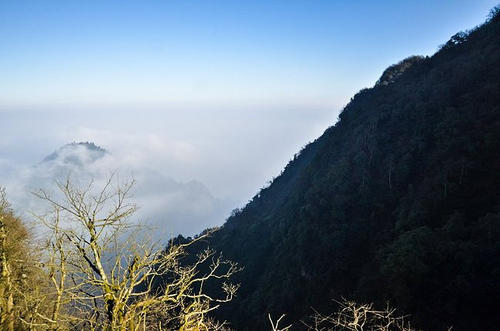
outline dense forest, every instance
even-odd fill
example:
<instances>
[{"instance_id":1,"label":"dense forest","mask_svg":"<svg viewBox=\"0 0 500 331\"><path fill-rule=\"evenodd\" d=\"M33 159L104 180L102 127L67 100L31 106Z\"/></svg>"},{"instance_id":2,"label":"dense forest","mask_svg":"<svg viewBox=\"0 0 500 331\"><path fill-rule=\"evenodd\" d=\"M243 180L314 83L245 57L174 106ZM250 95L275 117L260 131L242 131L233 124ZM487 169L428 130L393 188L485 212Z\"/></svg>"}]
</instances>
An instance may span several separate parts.
<instances>
[{"instance_id":1,"label":"dense forest","mask_svg":"<svg viewBox=\"0 0 500 331\"><path fill-rule=\"evenodd\" d=\"M224 226L209 239L209 245L245 267L236 277L241 286L236 299L216 312L217 318L229 320L237 330L264 330L268 314L287 314L285 319L299 329L313 307L320 312L336 310L336 304L332 299L345 298L382 306L388 301L410 317L415 326L428 330L490 330L498 329L500 318L496 311L500 298L500 17L495 9L486 23L470 31L457 33L431 57L411 57L387 69L373 88L364 89L355 95L341 113L338 122L293 158L280 175L264 188L242 210L235 210Z\"/></svg>"}]
</instances>

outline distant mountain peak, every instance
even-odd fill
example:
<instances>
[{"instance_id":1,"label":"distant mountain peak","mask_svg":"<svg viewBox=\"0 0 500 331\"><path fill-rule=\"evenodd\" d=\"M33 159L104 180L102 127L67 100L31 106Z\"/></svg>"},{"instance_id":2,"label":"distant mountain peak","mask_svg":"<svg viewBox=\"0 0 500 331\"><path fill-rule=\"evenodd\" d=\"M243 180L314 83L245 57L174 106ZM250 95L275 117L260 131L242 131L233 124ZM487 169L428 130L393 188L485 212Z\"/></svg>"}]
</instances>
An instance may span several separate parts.
<instances>
[{"instance_id":1,"label":"distant mountain peak","mask_svg":"<svg viewBox=\"0 0 500 331\"><path fill-rule=\"evenodd\" d=\"M72 142L62 146L57 150L45 157L42 161L42 163L48 163L57 161L66 164L71 164L79 166L83 166L85 164L91 163L103 157L107 154L110 154L107 150L95 144L96 143L85 141L87 142Z\"/></svg>"},{"instance_id":2,"label":"distant mountain peak","mask_svg":"<svg viewBox=\"0 0 500 331\"><path fill-rule=\"evenodd\" d=\"M87 142L72 142L65 145L61 147L61 149L66 148L77 147L79 146L84 147L90 150L98 151L106 153L108 152L103 148L97 145L93 142L85 141Z\"/></svg>"}]
</instances>

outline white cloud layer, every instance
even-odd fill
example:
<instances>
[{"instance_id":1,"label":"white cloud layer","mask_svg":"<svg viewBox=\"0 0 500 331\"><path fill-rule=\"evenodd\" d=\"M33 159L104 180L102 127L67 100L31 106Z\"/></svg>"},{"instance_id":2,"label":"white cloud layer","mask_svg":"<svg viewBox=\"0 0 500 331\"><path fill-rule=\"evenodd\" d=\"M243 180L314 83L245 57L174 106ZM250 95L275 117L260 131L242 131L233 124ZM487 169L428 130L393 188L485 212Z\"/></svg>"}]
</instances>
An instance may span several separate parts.
<instances>
[{"instance_id":1,"label":"white cloud layer","mask_svg":"<svg viewBox=\"0 0 500 331\"><path fill-rule=\"evenodd\" d=\"M280 171L301 147L321 134L326 127L334 122L336 114L331 108L316 105L262 106L206 106L201 109L195 106L120 107L116 106L59 106L48 108L0 108L0 186L6 186L10 198L19 212L26 213L35 207L30 191L39 187L54 187L54 178L66 175L70 169L74 177L93 177L103 179L116 169L124 176L132 176L137 180L136 201L140 208L138 217L159 226L157 233L192 235L208 227L222 224L233 208L241 207L267 182ZM40 163L46 156L59 147L74 141L91 141L111 152L97 159L78 148L73 151L82 166L66 163L62 155L48 163Z\"/></svg>"},{"instance_id":2,"label":"white cloud layer","mask_svg":"<svg viewBox=\"0 0 500 331\"><path fill-rule=\"evenodd\" d=\"M143 162L137 162L138 158L133 155L106 152L87 144L74 144L64 146L34 166L9 169L7 163L3 162L2 174L12 174L3 178L4 183L9 193L9 197L16 209L21 210L32 210L39 211L43 209L42 202L27 192L35 191L41 188L57 196L56 181L65 181L68 175L73 183L84 185L91 180L95 181L95 188L102 187L111 174L115 172L124 180L135 179L137 183L133 191L134 201L141 207L133 218L133 222L141 222L156 229L150 233L155 240L164 240L180 233L187 235L193 235L211 226L220 225L227 215L232 203L214 197L205 185L197 181L181 182L176 181L144 166Z\"/></svg>"}]
</instances>

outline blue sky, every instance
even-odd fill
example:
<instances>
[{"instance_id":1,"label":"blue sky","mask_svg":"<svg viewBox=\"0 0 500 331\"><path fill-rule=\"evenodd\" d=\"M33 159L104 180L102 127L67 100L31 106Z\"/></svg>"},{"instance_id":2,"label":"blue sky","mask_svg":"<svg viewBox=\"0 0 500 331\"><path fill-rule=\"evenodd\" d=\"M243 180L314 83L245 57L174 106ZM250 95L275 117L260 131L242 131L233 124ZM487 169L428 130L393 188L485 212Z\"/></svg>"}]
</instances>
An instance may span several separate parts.
<instances>
[{"instance_id":1,"label":"blue sky","mask_svg":"<svg viewBox=\"0 0 500 331\"><path fill-rule=\"evenodd\" d=\"M341 106L360 88L372 85L385 67L411 54L431 54L455 32L481 23L496 1L483 0L453 1L422 0L418 1L153 1L2 1L0 5L0 73L0 107L99 104L213 104L301 104Z\"/></svg>"}]
</instances>

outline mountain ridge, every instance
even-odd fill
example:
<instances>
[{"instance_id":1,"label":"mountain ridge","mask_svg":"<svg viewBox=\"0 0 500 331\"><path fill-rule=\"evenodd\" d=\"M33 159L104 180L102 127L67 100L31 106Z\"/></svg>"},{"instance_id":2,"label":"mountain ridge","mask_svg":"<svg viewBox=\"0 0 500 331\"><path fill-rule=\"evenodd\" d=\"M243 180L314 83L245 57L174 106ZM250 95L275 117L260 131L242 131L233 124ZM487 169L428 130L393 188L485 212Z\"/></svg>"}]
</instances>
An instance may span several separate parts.
<instances>
[{"instance_id":1,"label":"mountain ridge","mask_svg":"<svg viewBox=\"0 0 500 331\"><path fill-rule=\"evenodd\" d=\"M415 325L430 330L441 330L453 325L458 330L479 329L492 331L499 322L492 309L500 299L498 284L500 247L497 243L500 231L500 159L497 152L500 148L500 18L497 9L487 22L469 32L455 35L432 57L420 58L395 76L389 84L377 84L356 94L340 114L338 122L300 152L269 186L264 188L242 209L236 211L209 241L211 246L245 267L237 279L242 285L237 299L216 313L217 318L230 320L238 330L265 329L267 312L278 316L285 313L296 326L311 313L310 306L322 311L331 311L336 305L330 300L344 297L382 305L388 300L406 314L411 314Z\"/></svg>"}]
</instances>

